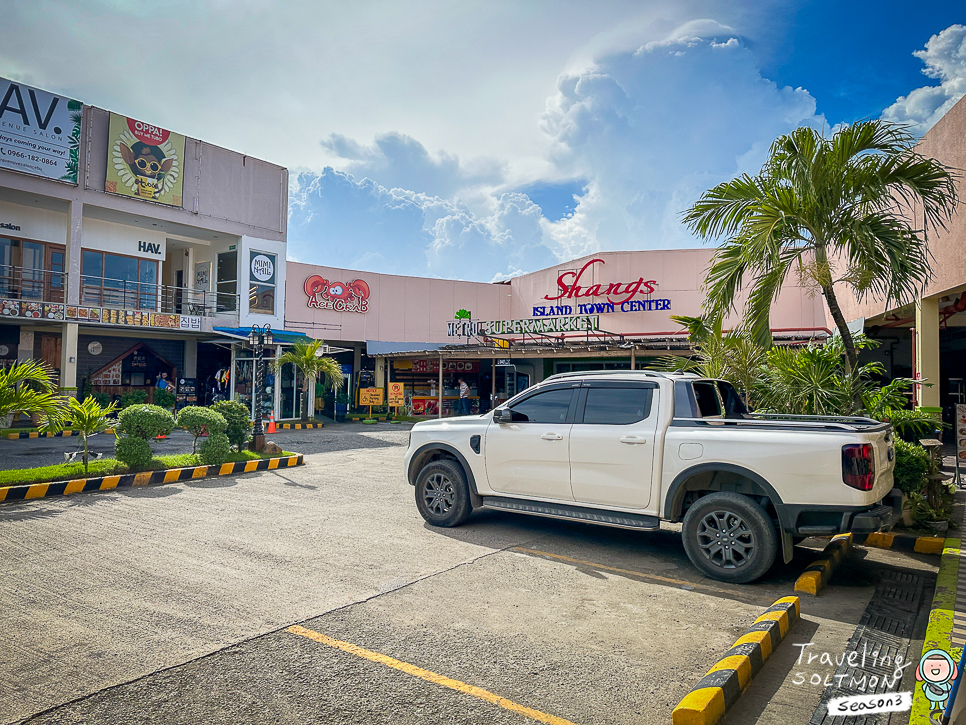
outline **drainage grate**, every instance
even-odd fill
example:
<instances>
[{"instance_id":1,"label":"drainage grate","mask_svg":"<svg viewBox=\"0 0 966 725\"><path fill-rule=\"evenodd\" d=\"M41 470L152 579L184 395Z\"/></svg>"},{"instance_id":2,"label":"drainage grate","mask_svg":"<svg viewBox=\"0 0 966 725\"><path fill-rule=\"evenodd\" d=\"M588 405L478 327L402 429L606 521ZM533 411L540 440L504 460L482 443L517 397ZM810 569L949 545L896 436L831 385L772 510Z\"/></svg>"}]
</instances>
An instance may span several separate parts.
<instances>
[{"instance_id":1,"label":"drainage grate","mask_svg":"<svg viewBox=\"0 0 966 725\"><path fill-rule=\"evenodd\" d=\"M908 713L888 713L845 717L829 715L827 705L829 700L839 697L862 694L881 694L887 690L886 678L893 683L892 692L900 688L894 681L895 657L900 654L905 662L918 655L910 650L910 642L922 604L926 587L933 583L934 575L884 570L872 598L847 646L846 652L856 652L854 668L845 659L836 671L833 683L823 692L820 704L809 721L811 725L886 725L894 715L893 723L908 722ZM873 687L869 686L874 677L877 684Z\"/></svg>"}]
</instances>

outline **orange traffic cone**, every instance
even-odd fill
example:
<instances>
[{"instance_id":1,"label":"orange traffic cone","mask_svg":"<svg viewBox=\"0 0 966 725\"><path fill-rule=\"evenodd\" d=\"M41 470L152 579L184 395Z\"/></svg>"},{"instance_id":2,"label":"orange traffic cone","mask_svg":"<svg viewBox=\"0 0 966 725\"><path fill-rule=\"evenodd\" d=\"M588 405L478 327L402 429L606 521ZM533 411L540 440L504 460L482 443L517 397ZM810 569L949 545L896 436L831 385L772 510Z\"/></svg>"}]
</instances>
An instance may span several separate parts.
<instances>
[{"instance_id":1,"label":"orange traffic cone","mask_svg":"<svg viewBox=\"0 0 966 725\"><path fill-rule=\"evenodd\" d=\"M266 434L273 434L277 433L277 430L274 415L274 411L271 411L270 416L270 420L268 428L266 431Z\"/></svg>"}]
</instances>

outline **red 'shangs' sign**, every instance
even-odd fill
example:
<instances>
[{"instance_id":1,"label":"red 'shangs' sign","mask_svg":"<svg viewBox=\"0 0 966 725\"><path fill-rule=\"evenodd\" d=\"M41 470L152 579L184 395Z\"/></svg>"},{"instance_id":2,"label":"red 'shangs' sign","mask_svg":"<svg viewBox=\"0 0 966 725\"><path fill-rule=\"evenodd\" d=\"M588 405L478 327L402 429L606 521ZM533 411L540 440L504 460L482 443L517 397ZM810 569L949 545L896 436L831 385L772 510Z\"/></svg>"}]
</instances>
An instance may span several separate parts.
<instances>
[{"instance_id":1,"label":"red 'shangs' sign","mask_svg":"<svg viewBox=\"0 0 966 725\"><path fill-rule=\"evenodd\" d=\"M608 301L614 304L619 304L630 300L637 295L648 295L653 293L657 280L646 280L642 277L632 282L618 282L606 284L594 284L584 287L579 285L582 276L586 270L596 263L605 264L604 260L596 258L589 261L577 272L570 271L560 274L557 279L559 293L555 296L545 295L544 299L552 301L563 299L599 297L606 297Z\"/></svg>"}]
</instances>

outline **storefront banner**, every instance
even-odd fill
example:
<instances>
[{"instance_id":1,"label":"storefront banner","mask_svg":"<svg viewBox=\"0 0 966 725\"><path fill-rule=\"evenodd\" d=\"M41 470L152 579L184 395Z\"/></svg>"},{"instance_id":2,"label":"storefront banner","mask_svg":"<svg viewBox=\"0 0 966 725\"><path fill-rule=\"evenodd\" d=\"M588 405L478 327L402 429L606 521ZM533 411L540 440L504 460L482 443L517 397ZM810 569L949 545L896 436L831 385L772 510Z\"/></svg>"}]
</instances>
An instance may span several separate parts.
<instances>
[{"instance_id":1,"label":"storefront banner","mask_svg":"<svg viewBox=\"0 0 966 725\"><path fill-rule=\"evenodd\" d=\"M115 325L150 328L197 331L201 331L201 317L175 314L168 314L145 311L132 311L113 308L87 307L79 307L70 305L16 300L0 299L0 316L7 318L37 319Z\"/></svg>"},{"instance_id":2,"label":"storefront banner","mask_svg":"<svg viewBox=\"0 0 966 725\"><path fill-rule=\"evenodd\" d=\"M78 171L78 155L83 115L81 102L12 81L0 77L0 167L76 184Z\"/></svg>"},{"instance_id":3,"label":"storefront banner","mask_svg":"<svg viewBox=\"0 0 966 725\"><path fill-rule=\"evenodd\" d=\"M957 456L959 461L966 462L966 405L962 404L956 404L956 428L957 450Z\"/></svg>"},{"instance_id":4,"label":"storefront banner","mask_svg":"<svg viewBox=\"0 0 966 725\"><path fill-rule=\"evenodd\" d=\"M183 164L185 149L185 136L126 117L111 113L110 118L107 171L105 187L106 191L179 207L183 206Z\"/></svg>"},{"instance_id":5,"label":"storefront banner","mask_svg":"<svg viewBox=\"0 0 966 725\"><path fill-rule=\"evenodd\" d=\"M452 321L447 323L447 336L452 337L481 337L520 334L545 334L594 331L599 329L599 315L586 315L584 316L554 317L514 320L480 321L476 322L464 321Z\"/></svg>"},{"instance_id":6,"label":"storefront banner","mask_svg":"<svg viewBox=\"0 0 966 725\"><path fill-rule=\"evenodd\" d=\"M479 371L479 361L461 360L446 360L444 363L444 373L472 372L474 373ZM415 373L439 373L439 358L432 359L418 359L412 361L412 371Z\"/></svg>"}]
</instances>

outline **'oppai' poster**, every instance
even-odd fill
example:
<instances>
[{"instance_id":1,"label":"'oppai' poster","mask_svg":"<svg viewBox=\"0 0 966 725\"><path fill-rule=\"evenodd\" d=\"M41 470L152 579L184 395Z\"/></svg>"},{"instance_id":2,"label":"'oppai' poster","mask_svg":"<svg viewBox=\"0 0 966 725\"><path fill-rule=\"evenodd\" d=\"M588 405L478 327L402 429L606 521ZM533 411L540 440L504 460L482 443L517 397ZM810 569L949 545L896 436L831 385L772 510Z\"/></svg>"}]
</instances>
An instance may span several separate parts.
<instances>
[{"instance_id":1,"label":"'oppai' poster","mask_svg":"<svg viewBox=\"0 0 966 725\"><path fill-rule=\"evenodd\" d=\"M185 136L134 119L111 113L110 118L107 173L105 187L106 191L179 207L183 206L183 164L185 145Z\"/></svg>"}]
</instances>

